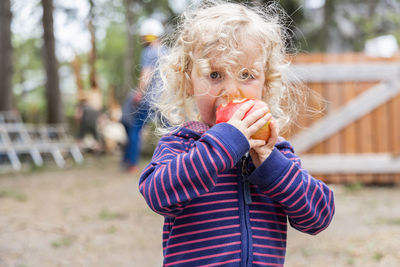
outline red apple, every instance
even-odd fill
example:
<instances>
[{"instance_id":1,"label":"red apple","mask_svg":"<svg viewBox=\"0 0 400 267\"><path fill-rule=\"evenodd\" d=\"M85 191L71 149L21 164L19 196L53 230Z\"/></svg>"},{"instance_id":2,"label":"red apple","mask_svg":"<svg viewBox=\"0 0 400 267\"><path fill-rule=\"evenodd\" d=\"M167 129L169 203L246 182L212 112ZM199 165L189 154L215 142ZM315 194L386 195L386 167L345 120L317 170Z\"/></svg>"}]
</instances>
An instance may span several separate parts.
<instances>
[{"instance_id":1,"label":"red apple","mask_svg":"<svg viewBox=\"0 0 400 267\"><path fill-rule=\"evenodd\" d=\"M243 118L247 117L248 115L261 108L268 107L266 103L260 100L254 99L248 99L247 98L240 100L233 100L227 104L223 104L217 107L216 114L216 124L220 123L229 121L229 120L233 115L238 108L246 102L250 100L254 100L254 105L250 109ZM264 140L268 140L270 136L270 126L269 128L270 121L269 121L253 135L250 137L254 139ZM269 108L268 111L269 113Z\"/></svg>"}]
</instances>

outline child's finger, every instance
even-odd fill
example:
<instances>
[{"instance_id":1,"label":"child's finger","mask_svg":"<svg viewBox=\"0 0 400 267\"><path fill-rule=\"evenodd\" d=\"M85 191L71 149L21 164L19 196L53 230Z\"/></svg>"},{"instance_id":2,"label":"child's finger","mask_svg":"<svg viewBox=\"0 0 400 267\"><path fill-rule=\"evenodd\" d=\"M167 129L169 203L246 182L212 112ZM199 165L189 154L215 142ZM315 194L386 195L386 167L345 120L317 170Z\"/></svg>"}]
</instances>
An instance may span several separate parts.
<instances>
[{"instance_id":1,"label":"child's finger","mask_svg":"<svg viewBox=\"0 0 400 267\"><path fill-rule=\"evenodd\" d=\"M267 145L271 147L272 147L277 143L279 135L279 129L277 124L275 120L272 118L270 122L270 126L271 134L270 138L268 140Z\"/></svg>"},{"instance_id":2,"label":"child's finger","mask_svg":"<svg viewBox=\"0 0 400 267\"><path fill-rule=\"evenodd\" d=\"M256 146L252 148L251 147L250 154L253 160L254 165L257 167L261 165L268 157L271 153L273 148L269 148L267 145L264 145L260 146Z\"/></svg>"},{"instance_id":3,"label":"child's finger","mask_svg":"<svg viewBox=\"0 0 400 267\"><path fill-rule=\"evenodd\" d=\"M254 148L262 146L266 144L266 141L265 140L251 139L250 138L249 143L251 148Z\"/></svg>"},{"instance_id":4,"label":"child's finger","mask_svg":"<svg viewBox=\"0 0 400 267\"><path fill-rule=\"evenodd\" d=\"M251 108L254 104L254 101L252 100L250 100L246 102L237 109L232 116L231 119L238 120L242 120L242 119L245 115Z\"/></svg>"},{"instance_id":5,"label":"child's finger","mask_svg":"<svg viewBox=\"0 0 400 267\"><path fill-rule=\"evenodd\" d=\"M264 113L263 117L260 118L249 127L249 131L252 136L255 133L265 125L268 121L272 119L272 114L268 112L268 109L265 110L269 113Z\"/></svg>"},{"instance_id":6,"label":"child's finger","mask_svg":"<svg viewBox=\"0 0 400 267\"><path fill-rule=\"evenodd\" d=\"M253 112L247 116L243 120L244 123L248 126L256 124L257 126L256 122L257 122L263 118L266 114L268 114L269 109L266 107L259 109ZM261 128L263 124L261 124L260 126ZM267 121L263 122L266 123Z\"/></svg>"}]
</instances>

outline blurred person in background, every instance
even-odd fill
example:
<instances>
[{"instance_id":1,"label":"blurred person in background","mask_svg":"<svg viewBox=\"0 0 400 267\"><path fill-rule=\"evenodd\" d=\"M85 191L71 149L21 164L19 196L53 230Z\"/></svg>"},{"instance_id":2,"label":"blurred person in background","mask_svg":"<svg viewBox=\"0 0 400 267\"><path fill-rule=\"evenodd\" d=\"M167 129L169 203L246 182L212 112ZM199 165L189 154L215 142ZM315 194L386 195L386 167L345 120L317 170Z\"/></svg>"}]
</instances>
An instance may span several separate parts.
<instances>
[{"instance_id":1,"label":"blurred person in background","mask_svg":"<svg viewBox=\"0 0 400 267\"><path fill-rule=\"evenodd\" d=\"M77 136L80 148L87 151L97 153L103 153L103 142L100 135L98 131L98 120L101 114L100 110L93 107L88 101L88 97L83 97L78 103L75 112L75 120L78 125L78 132Z\"/></svg>"},{"instance_id":2,"label":"blurred person in background","mask_svg":"<svg viewBox=\"0 0 400 267\"><path fill-rule=\"evenodd\" d=\"M159 75L156 69L160 55L166 53L166 48L161 43L160 38L164 31L163 25L157 20L152 18L148 18L141 23L140 30L140 34L143 46L140 65L141 69L138 87L136 91L129 93L122 107L122 117L121 121L125 128L128 138L124 150L122 162L123 167L128 171L134 173L138 171L138 163L140 158L141 144L141 131L148 119L150 114L150 106L149 99L154 92L155 88L160 81Z\"/></svg>"}]
</instances>

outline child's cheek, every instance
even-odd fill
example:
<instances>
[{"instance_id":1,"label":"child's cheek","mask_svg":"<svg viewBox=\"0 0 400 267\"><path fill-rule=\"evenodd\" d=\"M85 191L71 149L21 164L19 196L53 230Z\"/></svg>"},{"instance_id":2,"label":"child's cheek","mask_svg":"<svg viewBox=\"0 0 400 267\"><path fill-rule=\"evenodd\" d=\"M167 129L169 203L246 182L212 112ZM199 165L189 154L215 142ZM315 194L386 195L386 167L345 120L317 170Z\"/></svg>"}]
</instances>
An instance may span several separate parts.
<instances>
[{"instance_id":1,"label":"child's cheek","mask_svg":"<svg viewBox=\"0 0 400 267\"><path fill-rule=\"evenodd\" d=\"M255 89L251 88L254 90L243 90L243 94L242 92L243 98L254 99L261 99L262 97L262 89Z\"/></svg>"}]
</instances>

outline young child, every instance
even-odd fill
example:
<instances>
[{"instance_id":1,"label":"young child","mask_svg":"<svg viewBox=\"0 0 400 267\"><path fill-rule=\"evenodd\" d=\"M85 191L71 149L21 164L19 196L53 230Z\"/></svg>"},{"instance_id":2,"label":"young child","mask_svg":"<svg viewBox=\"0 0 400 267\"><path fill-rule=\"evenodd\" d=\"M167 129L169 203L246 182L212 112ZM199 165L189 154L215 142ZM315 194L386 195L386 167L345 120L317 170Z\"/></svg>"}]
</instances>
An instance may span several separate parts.
<instances>
[{"instance_id":1,"label":"young child","mask_svg":"<svg viewBox=\"0 0 400 267\"><path fill-rule=\"evenodd\" d=\"M150 163L144 170L140 178L139 188L151 209L164 216L163 237L164 266L283 266L285 258L287 229L287 220L293 228L309 234L317 234L328 226L334 214L334 202L333 193L325 184L311 176L302 167L290 144L278 136L280 128L285 128L299 103L292 97L296 91L284 81L283 71L286 65L283 30L273 12L275 8L262 12L253 7L212 1L184 14L176 41L163 63L161 71L164 81L158 107L162 115L168 122L170 132L161 138ZM215 124L215 113L218 106L231 100L244 98L260 99L266 102L271 110L272 116L263 108L242 119L255 102L249 101L236 111L228 122ZM268 121L270 121L271 136L267 141L255 140L250 137Z\"/></svg>"}]
</instances>

